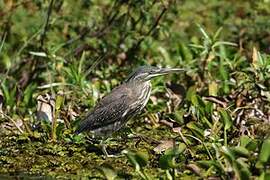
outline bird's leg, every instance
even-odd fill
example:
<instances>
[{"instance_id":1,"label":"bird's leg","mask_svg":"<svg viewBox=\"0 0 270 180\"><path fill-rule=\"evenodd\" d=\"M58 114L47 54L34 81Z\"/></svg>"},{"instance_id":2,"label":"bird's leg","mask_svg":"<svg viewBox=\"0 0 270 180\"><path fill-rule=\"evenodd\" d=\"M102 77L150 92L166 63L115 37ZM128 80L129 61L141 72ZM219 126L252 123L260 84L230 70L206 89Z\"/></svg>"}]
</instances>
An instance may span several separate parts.
<instances>
[{"instance_id":1,"label":"bird's leg","mask_svg":"<svg viewBox=\"0 0 270 180\"><path fill-rule=\"evenodd\" d=\"M136 132L132 131L134 130L130 128L127 130L129 130L129 134L126 135L127 138L136 138L138 136Z\"/></svg>"},{"instance_id":2,"label":"bird's leg","mask_svg":"<svg viewBox=\"0 0 270 180\"><path fill-rule=\"evenodd\" d=\"M86 136L86 140L90 143L93 144L97 144L99 141L93 137L89 136Z\"/></svg>"},{"instance_id":3,"label":"bird's leg","mask_svg":"<svg viewBox=\"0 0 270 180\"><path fill-rule=\"evenodd\" d=\"M122 155L114 155L108 154L108 153L106 149L107 146L106 141L110 140L108 139L104 140L101 140L100 144L99 144L103 153L104 154L106 158L116 157L120 157Z\"/></svg>"},{"instance_id":4,"label":"bird's leg","mask_svg":"<svg viewBox=\"0 0 270 180\"><path fill-rule=\"evenodd\" d=\"M106 148L107 146L104 142L104 140L101 140L100 144L99 144L103 153L106 157L110 157L110 156L107 151Z\"/></svg>"}]
</instances>

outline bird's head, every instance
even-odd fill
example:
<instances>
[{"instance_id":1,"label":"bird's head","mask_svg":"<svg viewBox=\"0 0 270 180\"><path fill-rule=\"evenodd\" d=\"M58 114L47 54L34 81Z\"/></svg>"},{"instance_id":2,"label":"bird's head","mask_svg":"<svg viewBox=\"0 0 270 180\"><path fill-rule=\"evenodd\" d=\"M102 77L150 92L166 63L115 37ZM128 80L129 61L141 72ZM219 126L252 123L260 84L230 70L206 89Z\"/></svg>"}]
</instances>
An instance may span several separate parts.
<instances>
[{"instance_id":1,"label":"bird's head","mask_svg":"<svg viewBox=\"0 0 270 180\"><path fill-rule=\"evenodd\" d=\"M162 75L168 74L171 73L184 71L184 69L176 68L162 68L150 66L143 66L139 67L129 75L129 76L126 80L126 82L137 80L140 81L148 81L155 77Z\"/></svg>"}]
</instances>

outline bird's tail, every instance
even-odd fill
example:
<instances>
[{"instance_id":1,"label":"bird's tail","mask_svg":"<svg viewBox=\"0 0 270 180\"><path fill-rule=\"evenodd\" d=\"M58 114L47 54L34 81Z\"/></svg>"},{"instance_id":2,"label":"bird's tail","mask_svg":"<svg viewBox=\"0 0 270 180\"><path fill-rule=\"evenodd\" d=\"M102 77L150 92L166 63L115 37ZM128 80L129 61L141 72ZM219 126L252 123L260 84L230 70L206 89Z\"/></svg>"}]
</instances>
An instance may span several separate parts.
<instances>
[{"instance_id":1,"label":"bird's tail","mask_svg":"<svg viewBox=\"0 0 270 180\"><path fill-rule=\"evenodd\" d=\"M75 134L77 135L81 133L83 131L80 127L76 129L74 133Z\"/></svg>"},{"instance_id":2,"label":"bird's tail","mask_svg":"<svg viewBox=\"0 0 270 180\"><path fill-rule=\"evenodd\" d=\"M87 123L84 119L84 121L80 122L78 127L75 131L76 136L77 135L84 131L86 131L88 127Z\"/></svg>"}]
</instances>

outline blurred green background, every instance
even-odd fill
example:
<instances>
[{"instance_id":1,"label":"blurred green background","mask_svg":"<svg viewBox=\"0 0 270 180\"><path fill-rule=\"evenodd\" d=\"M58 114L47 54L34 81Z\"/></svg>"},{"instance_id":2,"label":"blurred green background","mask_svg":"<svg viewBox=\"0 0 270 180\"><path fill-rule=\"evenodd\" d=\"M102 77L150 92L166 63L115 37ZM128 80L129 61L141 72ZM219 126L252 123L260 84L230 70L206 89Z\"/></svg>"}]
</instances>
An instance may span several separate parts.
<instances>
[{"instance_id":1,"label":"blurred green background","mask_svg":"<svg viewBox=\"0 0 270 180\"><path fill-rule=\"evenodd\" d=\"M89 177L141 179L210 178L218 177L222 179L238 178L243 179L258 177L263 180L269 178L270 145L269 141L270 97L269 89L270 85L270 0L253 1L249 0L204 0L200 1L188 0L105 0L101 1L95 0L44 0L2 0L0 4L0 129L0 167L0 173L6 176L13 174L17 175L22 173L55 177ZM116 140L110 143L111 151L120 153L123 149L124 157L104 160L98 152L88 145L84 136L75 136L73 132L76 124L95 103L114 87L121 83L130 72L139 65L149 65L167 67L179 67L187 69L186 73L157 78L153 83L153 91L149 102L142 115L134 119ZM38 108L38 96L43 96L47 93L47 98L55 103L52 113L53 122L37 120L36 115ZM129 139L124 136L134 131L150 138Z\"/></svg>"}]
</instances>

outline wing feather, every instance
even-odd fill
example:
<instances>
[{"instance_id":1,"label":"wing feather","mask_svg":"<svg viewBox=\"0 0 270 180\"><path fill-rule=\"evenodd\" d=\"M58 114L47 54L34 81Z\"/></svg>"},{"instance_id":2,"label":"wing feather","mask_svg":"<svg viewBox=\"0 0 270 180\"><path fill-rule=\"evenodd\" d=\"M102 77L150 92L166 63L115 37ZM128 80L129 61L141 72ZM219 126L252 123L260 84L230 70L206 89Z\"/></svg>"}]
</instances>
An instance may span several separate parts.
<instances>
[{"instance_id":1,"label":"wing feather","mask_svg":"<svg viewBox=\"0 0 270 180\"><path fill-rule=\"evenodd\" d=\"M101 128L112 125L118 121L124 121L128 119L130 117L127 117L129 113L125 112L128 108L128 104L133 101L134 101L131 90L123 85L121 86L116 87L118 88L113 89L113 91L102 99L100 101L97 105L86 117L79 125L79 127L76 132L77 134L83 131L94 131L100 128Z\"/></svg>"}]
</instances>

